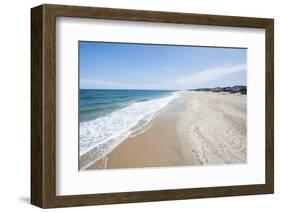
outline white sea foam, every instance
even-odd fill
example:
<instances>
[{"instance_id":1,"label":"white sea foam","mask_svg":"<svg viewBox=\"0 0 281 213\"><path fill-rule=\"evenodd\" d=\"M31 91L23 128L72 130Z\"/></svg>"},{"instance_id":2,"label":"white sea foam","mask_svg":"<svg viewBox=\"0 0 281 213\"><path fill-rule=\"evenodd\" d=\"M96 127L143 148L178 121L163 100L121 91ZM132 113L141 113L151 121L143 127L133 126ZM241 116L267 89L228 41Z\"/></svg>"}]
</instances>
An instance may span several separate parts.
<instances>
[{"instance_id":1,"label":"white sea foam","mask_svg":"<svg viewBox=\"0 0 281 213\"><path fill-rule=\"evenodd\" d=\"M155 116L157 112L166 106L173 100L180 96L180 92L173 92L170 96L164 97L143 102L137 102L130 105L124 108L115 111L109 114L91 121L84 122L80 123L80 168L82 169L95 162L99 160L108 154L119 144L136 131L138 131L142 128L146 126Z\"/></svg>"}]
</instances>

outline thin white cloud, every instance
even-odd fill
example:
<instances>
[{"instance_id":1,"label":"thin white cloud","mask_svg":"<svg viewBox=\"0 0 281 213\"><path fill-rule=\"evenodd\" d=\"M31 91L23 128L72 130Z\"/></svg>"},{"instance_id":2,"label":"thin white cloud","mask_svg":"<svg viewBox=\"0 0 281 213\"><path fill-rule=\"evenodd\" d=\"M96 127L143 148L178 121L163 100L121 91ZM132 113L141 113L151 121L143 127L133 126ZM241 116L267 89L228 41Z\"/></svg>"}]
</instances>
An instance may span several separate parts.
<instances>
[{"instance_id":1,"label":"thin white cloud","mask_svg":"<svg viewBox=\"0 0 281 213\"><path fill-rule=\"evenodd\" d=\"M92 85L106 87L126 87L130 86L129 84L121 83L117 82L109 81L94 79L80 79L80 84L86 86L90 86Z\"/></svg>"},{"instance_id":2,"label":"thin white cloud","mask_svg":"<svg viewBox=\"0 0 281 213\"><path fill-rule=\"evenodd\" d=\"M225 75L245 71L247 66L245 65L247 64L243 64L239 65L226 65L210 69L204 70L198 73L188 76L184 76L176 79L176 83L182 85L187 85L194 84L198 83L205 82L217 79Z\"/></svg>"},{"instance_id":3,"label":"thin white cloud","mask_svg":"<svg viewBox=\"0 0 281 213\"><path fill-rule=\"evenodd\" d=\"M109 81L94 79L80 79L80 84L82 87L83 88L102 88L121 89L165 89L165 86L161 84L133 84L118 82Z\"/></svg>"}]
</instances>

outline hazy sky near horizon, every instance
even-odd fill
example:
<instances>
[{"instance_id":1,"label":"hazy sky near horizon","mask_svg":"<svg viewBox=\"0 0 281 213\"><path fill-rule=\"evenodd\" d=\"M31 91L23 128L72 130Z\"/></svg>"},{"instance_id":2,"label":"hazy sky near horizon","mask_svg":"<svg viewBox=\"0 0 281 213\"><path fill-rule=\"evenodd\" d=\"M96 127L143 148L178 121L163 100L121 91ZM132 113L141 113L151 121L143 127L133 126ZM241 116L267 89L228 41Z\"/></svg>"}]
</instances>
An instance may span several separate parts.
<instances>
[{"instance_id":1,"label":"hazy sky near horizon","mask_svg":"<svg viewBox=\"0 0 281 213\"><path fill-rule=\"evenodd\" d=\"M247 49L233 48L223 48L205 47L183 46L159 45L135 44L91 42L79 42L79 51L80 89L170 89L175 90L208 87L242 85L246 85L247 56Z\"/></svg>"}]
</instances>

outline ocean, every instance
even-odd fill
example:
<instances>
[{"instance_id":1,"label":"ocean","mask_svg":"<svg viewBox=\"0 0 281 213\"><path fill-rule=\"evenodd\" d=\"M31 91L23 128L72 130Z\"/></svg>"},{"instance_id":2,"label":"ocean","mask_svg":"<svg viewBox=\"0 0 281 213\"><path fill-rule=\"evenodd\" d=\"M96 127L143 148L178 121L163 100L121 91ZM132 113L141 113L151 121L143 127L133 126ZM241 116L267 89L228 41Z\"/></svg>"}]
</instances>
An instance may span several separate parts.
<instances>
[{"instance_id":1,"label":"ocean","mask_svg":"<svg viewBox=\"0 0 281 213\"><path fill-rule=\"evenodd\" d=\"M102 158L108 154L118 145L128 137L146 126L157 114L160 110L166 106L173 100L179 96L178 91L164 90L113 90L91 89L80 89L80 106L79 110L80 126L80 143L79 147L80 153L80 160L84 161L81 165L84 167Z\"/></svg>"}]
</instances>

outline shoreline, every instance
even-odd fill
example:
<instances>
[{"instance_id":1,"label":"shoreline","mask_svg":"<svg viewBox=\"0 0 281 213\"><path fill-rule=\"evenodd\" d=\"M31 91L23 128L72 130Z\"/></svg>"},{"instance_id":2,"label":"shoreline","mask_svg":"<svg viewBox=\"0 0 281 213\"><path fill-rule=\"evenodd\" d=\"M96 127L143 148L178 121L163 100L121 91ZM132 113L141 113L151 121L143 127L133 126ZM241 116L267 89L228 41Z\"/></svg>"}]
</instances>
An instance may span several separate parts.
<instances>
[{"instance_id":1,"label":"shoreline","mask_svg":"<svg viewBox=\"0 0 281 213\"><path fill-rule=\"evenodd\" d=\"M103 169L137 168L150 167L196 165L227 164L238 163L246 163L246 95L222 93L185 91L181 97L170 102L167 106L160 110L157 116L146 126L146 130L129 137L122 142L105 157L87 167L86 170Z\"/></svg>"},{"instance_id":2,"label":"shoreline","mask_svg":"<svg viewBox=\"0 0 281 213\"><path fill-rule=\"evenodd\" d=\"M194 165L193 159L184 157L179 137L177 133L176 126L181 112L183 111L185 103L180 100L176 99L159 111L157 116L145 126L145 130L133 136L130 136L121 143L109 154L99 162L94 163L87 168L87 170L96 169L105 165L107 169L133 168L150 167L172 166L187 165Z\"/></svg>"}]
</instances>

